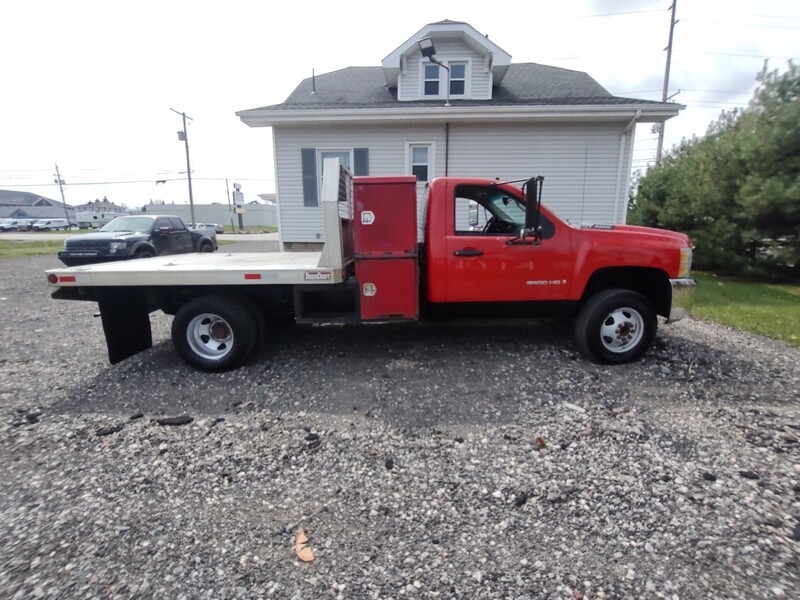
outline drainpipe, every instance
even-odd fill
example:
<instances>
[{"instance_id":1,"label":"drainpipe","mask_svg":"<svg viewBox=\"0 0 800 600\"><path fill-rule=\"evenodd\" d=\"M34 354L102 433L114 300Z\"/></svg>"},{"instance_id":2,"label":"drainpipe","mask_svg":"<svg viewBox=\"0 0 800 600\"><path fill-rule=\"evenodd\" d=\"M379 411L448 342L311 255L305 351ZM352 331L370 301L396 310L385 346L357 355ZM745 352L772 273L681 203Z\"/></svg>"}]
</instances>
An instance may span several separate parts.
<instances>
[{"instance_id":1,"label":"drainpipe","mask_svg":"<svg viewBox=\"0 0 800 600\"><path fill-rule=\"evenodd\" d=\"M449 167L449 121L445 125L445 176L448 177Z\"/></svg>"},{"instance_id":2,"label":"drainpipe","mask_svg":"<svg viewBox=\"0 0 800 600\"><path fill-rule=\"evenodd\" d=\"M620 138L617 181L616 183L614 207L614 219L619 213L620 195L623 175L624 157L624 152L626 137L630 130L641 116L641 110L637 110L635 114L631 120L622 131ZM627 204L620 222L624 224L627 214Z\"/></svg>"}]
</instances>

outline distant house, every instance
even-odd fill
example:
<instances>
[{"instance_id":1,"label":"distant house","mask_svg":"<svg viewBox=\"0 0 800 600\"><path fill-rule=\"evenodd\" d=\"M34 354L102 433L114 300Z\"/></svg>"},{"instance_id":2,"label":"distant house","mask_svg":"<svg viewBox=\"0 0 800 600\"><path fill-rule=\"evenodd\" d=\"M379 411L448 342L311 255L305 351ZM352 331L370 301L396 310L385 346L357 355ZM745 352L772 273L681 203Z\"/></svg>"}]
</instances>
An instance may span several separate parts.
<instances>
[{"instance_id":1,"label":"distant house","mask_svg":"<svg viewBox=\"0 0 800 600\"><path fill-rule=\"evenodd\" d=\"M128 214L128 209L109 201L104 196L103 200L96 199L85 204L81 205L75 207L76 212L87 212L107 214Z\"/></svg>"},{"instance_id":2,"label":"distant house","mask_svg":"<svg viewBox=\"0 0 800 600\"><path fill-rule=\"evenodd\" d=\"M319 201L323 159L336 155L357 175L417 175L419 193L435 175L469 175L513 179L544 175L544 203L570 222L624 223L636 122L662 122L678 114L683 105L613 96L586 73L533 63L512 63L510 55L467 23L446 20L426 25L383 59L381 66L348 68L303 80L284 103L236 112L240 119L250 127L273 127L277 203L282 244L285 248L302 248L322 242L323 225ZM419 42L428 37L433 44L438 65L422 55Z\"/></svg>"},{"instance_id":3,"label":"distant house","mask_svg":"<svg viewBox=\"0 0 800 600\"><path fill-rule=\"evenodd\" d=\"M34 219L57 218L74 218L75 212L72 207L61 202L29 192L24 192L9 190L0 190L0 218Z\"/></svg>"}]
</instances>

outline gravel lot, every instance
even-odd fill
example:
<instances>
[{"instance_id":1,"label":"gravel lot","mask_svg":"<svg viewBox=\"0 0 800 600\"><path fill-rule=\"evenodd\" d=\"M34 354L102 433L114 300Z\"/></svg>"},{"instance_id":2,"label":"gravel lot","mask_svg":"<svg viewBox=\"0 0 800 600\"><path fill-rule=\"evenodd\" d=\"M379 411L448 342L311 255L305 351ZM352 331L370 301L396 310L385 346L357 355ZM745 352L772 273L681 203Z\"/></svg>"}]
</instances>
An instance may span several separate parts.
<instances>
[{"instance_id":1,"label":"gravel lot","mask_svg":"<svg viewBox=\"0 0 800 600\"><path fill-rule=\"evenodd\" d=\"M155 347L118 365L109 366L94 303L51 301L42 270L60 265L54 257L0 260L3 345L0 355L0 598L21 598L509 598L578 600L600 598L797 598L800 582L800 351L785 345L694 320L661 327L655 346L641 363L611 368L588 363L578 355L565 323L287 328L245 368L221 376L193 371L178 359L169 340L170 317L153 315ZM292 546L299 529L307 533L314 561L299 561ZM168 418L185 416L192 421L178 426ZM245 242L226 249L250 249Z\"/></svg>"}]
</instances>

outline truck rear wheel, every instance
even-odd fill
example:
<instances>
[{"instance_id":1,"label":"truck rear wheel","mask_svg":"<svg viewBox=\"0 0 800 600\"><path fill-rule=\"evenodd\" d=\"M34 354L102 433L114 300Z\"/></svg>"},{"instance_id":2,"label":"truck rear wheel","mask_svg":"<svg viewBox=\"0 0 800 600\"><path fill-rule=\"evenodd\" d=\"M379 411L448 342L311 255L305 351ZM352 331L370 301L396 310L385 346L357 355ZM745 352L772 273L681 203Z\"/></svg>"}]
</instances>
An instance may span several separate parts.
<instances>
[{"instance_id":1,"label":"truck rear wheel","mask_svg":"<svg viewBox=\"0 0 800 600\"><path fill-rule=\"evenodd\" d=\"M177 311L172 324L172 340L179 355L186 362L197 369L214 372L227 370L237 367L249 358L256 346L258 334L258 320L247 305L233 298L218 296L209 296L194 299Z\"/></svg>"},{"instance_id":2,"label":"truck rear wheel","mask_svg":"<svg viewBox=\"0 0 800 600\"><path fill-rule=\"evenodd\" d=\"M640 294L625 289L613 289L600 292L590 299L581 310L575 322L575 338L578 346L582 353L593 360L609 364L620 364L633 361L642 356L653 342L657 328L657 317L651 303Z\"/></svg>"}]
</instances>

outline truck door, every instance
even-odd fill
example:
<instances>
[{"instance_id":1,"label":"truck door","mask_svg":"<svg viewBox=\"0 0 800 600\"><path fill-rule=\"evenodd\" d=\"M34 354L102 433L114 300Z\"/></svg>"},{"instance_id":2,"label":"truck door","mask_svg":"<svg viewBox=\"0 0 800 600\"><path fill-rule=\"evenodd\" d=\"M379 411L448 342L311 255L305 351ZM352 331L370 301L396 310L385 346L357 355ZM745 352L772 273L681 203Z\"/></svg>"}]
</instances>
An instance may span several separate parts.
<instances>
[{"instance_id":1,"label":"truck door","mask_svg":"<svg viewBox=\"0 0 800 600\"><path fill-rule=\"evenodd\" d=\"M172 242L175 253L189 253L194 252L191 232L180 219L174 218L169 218L172 226Z\"/></svg>"},{"instance_id":2,"label":"truck door","mask_svg":"<svg viewBox=\"0 0 800 600\"><path fill-rule=\"evenodd\" d=\"M156 220L152 236L152 242L156 249L158 255L162 255L191 252L191 240L189 232L183 226L176 230L174 220L167 217L161 217ZM188 238L188 250L186 244Z\"/></svg>"},{"instance_id":3,"label":"truck door","mask_svg":"<svg viewBox=\"0 0 800 600\"><path fill-rule=\"evenodd\" d=\"M525 220L525 207L518 194L511 194L508 189L497 186L463 185L449 187L446 249L447 253L447 289L446 298L448 302L503 302L553 300L563 300L569 297L573 264L569 227L553 218L543 210L540 223L543 230L543 238L540 244L520 243L518 237Z\"/></svg>"}]
</instances>

